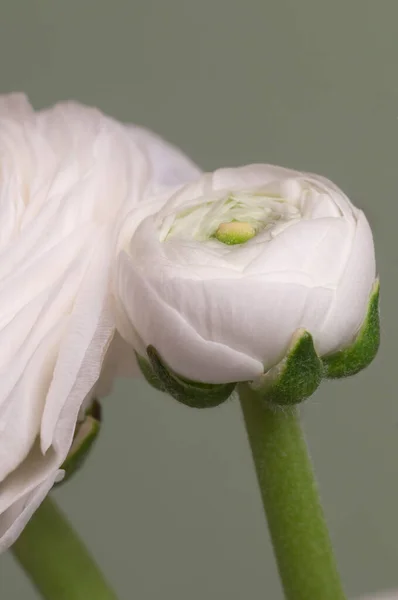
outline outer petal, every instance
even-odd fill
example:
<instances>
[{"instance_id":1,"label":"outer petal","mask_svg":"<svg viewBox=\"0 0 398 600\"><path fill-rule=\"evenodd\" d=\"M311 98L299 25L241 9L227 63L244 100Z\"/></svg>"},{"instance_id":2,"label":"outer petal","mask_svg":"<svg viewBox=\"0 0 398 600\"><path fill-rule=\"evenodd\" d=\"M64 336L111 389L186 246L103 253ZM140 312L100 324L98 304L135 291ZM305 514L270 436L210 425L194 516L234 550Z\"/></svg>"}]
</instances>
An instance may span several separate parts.
<instances>
[{"instance_id":1,"label":"outer petal","mask_svg":"<svg viewBox=\"0 0 398 600\"><path fill-rule=\"evenodd\" d=\"M281 272L295 272L308 275L313 285L334 287L340 278L348 258L355 230L353 225L343 219L335 218L323 218L314 220L303 220L285 229L271 241L264 244L261 252L245 269L245 274L269 274ZM285 278L289 281L289 275Z\"/></svg>"},{"instance_id":2,"label":"outer petal","mask_svg":"<svg viewBox=\"0 0 398 600\"><path fill-rule=\"evenodd\" d=\"M316 343L322 323L329 307L333 292L325 288L312 288L287 282L273 282L261 277L243 278L239 281L235 280L220 280L202 281L183 279L172 277L165 281L161 276L155 279L151 277L151 283L162 300L173 307L178 313L183 321L187 322L199 336L214 343L218 343L261 363L265 371L281 360L287 350L293 334L301 326L312 333ZM202 373L200 379L209 383L222 383L233 380L224 378L222 360L216 356L212 361L212 368L207 377ZM165 349L163 356L177 372L195 380L195 361L190 367L190 375L181 371L181 358L173 364L168 360L171 350ZM142 331L143 339L156 346L147 336L154 334L152 330L145 335ZM249 379L245 373L239 380Z\"/></svg>"},{"instance_id":3,"label":"outer petal","mask_svg":"<svg viewBox=\"0 0 398 600\"><path fill-rule=\"evenodd\" d=\"M135 126L130 126L130 131L134 141L140 145L148 157L151 167L151 174L152 192L157 193L165 187L172 187L196 180L202 173L201 169L186 155L177 147L167 142L157 135L147 129Z\"/></svg>"},{"instance_id":4,"label":"outer petal","mask_svg":"<svg viewBox=\"0 0 398 600\"><path fill-rule=\"evenodd\" d=\"M85 279L77 295L68 325L68 330L61 344L55 369L45 405L41 427L41 437L42 449L45 453L55 438L58 450L65 457L72 439L76 421L82 401L89 393L98 379L103 360L114 333L114 321L107 300L112 238L109 231L98 236L95 252L89 265Z\"/></svg>"},{"instance_id":5,"label":"outer petal","mask_svg":"<svg viewBox=\"0 0 398 600\"><path fill-rule=\"evenodd\" d=\"M34 112L32 108L26 95L22 93L14 93L10 94L0 95L0 118L12 118L20 120L31 117Z\"/></svg>"},{"instance_id":6,"label":"outer petal","mask_svg":"<svg viewBox=\"0 0 398 600\"><path fill-rule=\"evenodd\" d=\"M45 498L63 471L53 470L46 479L30 492L23 496L0 515L0 553L8 548L15 542L34 513Z\"/></svg>"},{"instance_id":7,"label":"outer petal","mask_svg":"<svg viewBox=\"0 0 398 600\"><path fill-rule=\"evenodd\" d=\"M233 190L246 190L264 186L274 182L281 182L287 179L292 178L302 177L303 173L294 170L267 164L252 164L237 168L224 168L216 170L213 175L212 182L214 190L228 189Z\"/></svg>"},{"instance_id":8,"label":"outer petal","mask_svg":"<svg viewBox=\"0 0 398 600\"><path fill-rule=\"evenodd\" d=\"M190 379L212 383L251 380L278 362L284 354L296 329L302 327L312 333L315 343L319 345L319 334L333 295L333 290L321 287L312 287L280 281L269 281L264 277L244 277L240 279L215 279L204 281L179 277L170 273L163 278L161 263L156 273L146 273L135 267L131 258L124 254L120 257L118 275L120 298L130 319L135 325L144 345L154 345L167 364L178 373Z\"/></svg>"},{"instance_id":9,"label":"outer petal","mask_svg":"<svg viewBox=\"0 0 398 600\"><path fill-rule=\"evenodd\" d=\"M7 475L16 469L21 462L26 458L37 436L43 411L46 394L56 359L58 347L60 340L65 328L65 320L61 320L43 339L24 370L22 375L7 399L7 409L2 412L1 424L0 467L0 482L4 480Z\"/></svg>"},{"instance_id":10,"label":"outer petal","mask_svg":"<svg viewBox=\"0 0 398 600\"><path fill-rule=\"evenodd\" d=\"M41 453L38 442L34 444L28 456L18 469L8 476L6 480L1 484L0 505L0 552L8 547L18 536L24 526L50 489L55 481L63 473L58 469L59 457L55 452L51 451L44 457Z\"/></svg>"},{"instance_id":11,"label":"outer petal","mask_svg":"<svg viewBox=\"0 0 398 600\"><path fill-rule=\"evenodd\" d=\"M209 383L220 383L252 379L261 374L263 370L261 362L246 355L238 350L233 349L222 343L203 338L178 311L166 304L155 289L151 287L145 276L137 270L132 260L126 253L121 253L118 262L118 286L120 298L129 317L146 345L152 344L167 363L180 374L188 378Z\"/></svg>"},{"instance_id":12,"label":"outer petal","mask_svg":"<svg viewBox=\"0 0 398 600\"><path fill-rule=\"evenodd\" d=\"M52 284L47 281L47 289L41 290L40 285L36 297L34 287L28 284L32 278L32 269L28 269L23 272L26 285L16 286L15 276L3 282L3 299L7 294L10 298L2 306L9 307L8 313L3 313L0 331L0 346L5 349L0 356L0 425L6 437L10 434L11 438L8 444L4 444L0 453L0 482L25 457L39 432L46 398L58 353L60 343L68 325L67 315L71 308L84 271L80 268L86 266L72 261L72 265L61 267L61 275ZM45 261L47 275L51 274L52 266L51 261ZM38 265L34 264L33 272L40 280ZM87 251L87 247L78 246L79 250ZM53 257L57 263L57 252L53 252ZM12 291L17 297L12 303ZM20 306L21 299L26 303Z\"/></svg>"},{"instance_id":13,"label":"outer petal","mask_svg":"<svg viewBox=\"0 0 398 600\"><path fill-rule=\"evenodd\" d=\"M322 355L329 353L348 345L352 341L361 325L366 313L370 292L376 276L375 267L375 257L372 233L368 223L362 211L358 211L358 218L356 230L348 260L345 269L337 286L333 302L321 332L321 341L319 350Z\"/></svg>"}]
</instances>

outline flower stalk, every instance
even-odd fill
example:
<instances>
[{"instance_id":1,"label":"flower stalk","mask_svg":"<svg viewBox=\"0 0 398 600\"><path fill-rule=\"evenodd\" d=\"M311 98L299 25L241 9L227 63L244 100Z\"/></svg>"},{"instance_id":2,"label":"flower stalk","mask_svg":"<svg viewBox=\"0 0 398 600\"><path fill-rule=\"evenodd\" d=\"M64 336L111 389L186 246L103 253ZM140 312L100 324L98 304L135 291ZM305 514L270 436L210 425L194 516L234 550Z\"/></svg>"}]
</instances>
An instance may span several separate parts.
<instances>
[{"instance_id":1,"label":"flower stalk","mask_svg":"<svg viewBox=\"0 0 398 600\"><path fill-rule=\"evenodd\" d=\"M13 554L42 595L45 600L116 600L116 596L109 586L87 550L62 513L51 499L47 497L33 516L18 539L12 547Z\"/></svg>"},{"instance_id":2,"label":"flower stalk","mask_svg":"<svg viewBox=\"0 0 398 600\"><path fill-rule=\"evenodd\" d=\"M315 481L312 467L298 417L298 411L296 407L284 409L269 406L259 400L258 396L245 385L240 385L239 390L242 409L256 470L262 498L286 600L346 600L337 569L327 528Z\"/></svg>"}]
</instances>

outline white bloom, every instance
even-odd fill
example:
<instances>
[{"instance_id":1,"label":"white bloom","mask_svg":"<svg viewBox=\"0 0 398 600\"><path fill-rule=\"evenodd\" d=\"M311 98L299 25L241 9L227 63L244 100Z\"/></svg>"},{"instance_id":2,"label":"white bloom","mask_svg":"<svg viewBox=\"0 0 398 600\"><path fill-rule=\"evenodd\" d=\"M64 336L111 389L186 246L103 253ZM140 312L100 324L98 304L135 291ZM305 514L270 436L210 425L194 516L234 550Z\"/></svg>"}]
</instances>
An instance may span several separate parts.
<instances>
[{"instance_id":1,"label":"white bloom","mask_svg":"<svg viewBox=\"0 0 398 600\"><path fill-rule=\"evenodd\" d=\"M63 473L59 470L70 448L79 411L92 396L99 377L105 354L109 357L118 345L110 345L115 331L113 306L109 283L110 266L115 250L116 231L130 209L149 191L156 192L171 184L196 177L199 170L178 152L145 130L121 125L97 111L74 103L60 104L51 109L35 113L23 95L0 96L0 550L12 543L53 484Z\"/></svg>"},{"instance_id":2,"label":"white bloom","mask_svg":"<svg viewBox=\"0 0 398 600\"><path fill-rule=\"evenodd\" d=\"M122 307L120 331L144 357L147 345L152 345L172 370L189 379L209 383L220 383L253 380L282 359L296 330L303 327L312 334L318 353L323 356L345 347L352 342L365 316L370 292L375 278L375 257L371 231L365 217L332 182L318 176L266 165L253 165L234 169L221 169L179 189L165 201L164 196L139 208L125 229L123 243L125 247L118 260L116 284Z\"/></svg>"}]
</instances>

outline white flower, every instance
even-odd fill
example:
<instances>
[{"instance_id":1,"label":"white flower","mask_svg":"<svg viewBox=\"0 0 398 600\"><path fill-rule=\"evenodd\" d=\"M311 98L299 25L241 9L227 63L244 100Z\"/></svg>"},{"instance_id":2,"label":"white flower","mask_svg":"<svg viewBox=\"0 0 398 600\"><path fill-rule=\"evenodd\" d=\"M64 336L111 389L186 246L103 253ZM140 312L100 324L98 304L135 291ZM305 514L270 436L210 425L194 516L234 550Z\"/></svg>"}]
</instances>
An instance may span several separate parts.
<instances>
[{"instance_id":1,"label":"white flower","mask_svg":"<svg viewBox=\"0 0 398 600\"><path fill-rule=\"evenodd\" d=\"M323 356L345 347L352 342L365 317L369 296L375 277L375 257L371 231L365 217L333 183L319 176L266 165L253 165L240 168L217 170L176 191L165 201L164 196L137 209L123 238L124 249L118 260L116 283L121 306L120 331L143 357L148 344L154 346L165 363L178 374L192 380L209 383L220 383L253 380L282 359L296 330L303 327L312 334L317 352Z\"/></svg>"},{"instance_id":2,"label":"white flower","mask_svg":"<svg viewBox=\"0 0 398 600\"><path fill-rule=\"evenodd\" d=\"M95 110L72 103L61 104L36 114L23 95L0 96L0 551L13 542L58 477L63 477L60 468L70 448L78 415L94 394L105 355L113 361L112 348L119 348L120 340L110 345L115 331L113 301L110 293L109 276L119 227L128 212L146 193L164 190L168 184L197 177L198 169L178 152L145 130L122 125Z\"/></svg>"}]
</instances>

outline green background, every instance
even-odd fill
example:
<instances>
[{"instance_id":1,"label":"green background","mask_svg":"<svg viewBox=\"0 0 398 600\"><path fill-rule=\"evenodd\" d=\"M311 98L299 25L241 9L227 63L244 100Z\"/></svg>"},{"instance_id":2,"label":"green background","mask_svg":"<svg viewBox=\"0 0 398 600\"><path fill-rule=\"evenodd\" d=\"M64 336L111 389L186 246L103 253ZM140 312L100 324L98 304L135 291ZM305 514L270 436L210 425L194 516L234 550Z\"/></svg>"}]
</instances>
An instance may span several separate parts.
<instances>
[{"instance_id":1,"label":"green background","mask_svg":"<svg viewBox=\"0 0 398 600\"><path fill-rule=\"evenodd\" d=\"M382 285L382 348L373 366L352 380L324 384L302 412L343 577L350 596L398 585L398 404L396 395L397 343L398 95L398 5L395 0L272 0L266 1L200 0L90 0L2 0L0 10L0 91L26 90L36 108L71 98L95 105L118 118L144 124L178 144L206 169L251 162L268 162L319 172L336 181L365 211L373 227ZM105 405L105 426L100 440L84 472L55 494L123 600L219 600L281 600L281 594L240 412L234 402L203 413L187 409L143 384L121 381ZM8 600L38 598L9 554L0 557L0 596Z\"/></svg>"}]
</instances>

